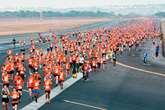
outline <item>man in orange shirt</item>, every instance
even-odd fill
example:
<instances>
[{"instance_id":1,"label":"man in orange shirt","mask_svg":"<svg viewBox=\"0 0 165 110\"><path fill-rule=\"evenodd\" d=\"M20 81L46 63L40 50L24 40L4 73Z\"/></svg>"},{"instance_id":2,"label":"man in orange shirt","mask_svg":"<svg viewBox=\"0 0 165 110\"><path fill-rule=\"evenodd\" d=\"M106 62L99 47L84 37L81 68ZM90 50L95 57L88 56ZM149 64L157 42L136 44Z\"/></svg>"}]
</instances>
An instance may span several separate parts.
<instances>
[{"instance_id":1,"label":"man in orange shirt","mask_svg":"<svg viewBox=\"0 0 165 110\"><path fill-rule=\"evenodd\" d=\"M67 62L65 66L66 66L66 77L69 77L70 71L70 67L71 69L70 63Z\"/></svg>"},{"instance_id":2,"label":"man in orange shirt","mask_svg":"<svg viewBox=\"0 0 165 110\"><path fill-rule=\"evenodd\" d=\"M35 75L31 74L28 79L27 84L28 89L29 93L29 96L32 96L32 91L34 83L34 76Z\"/></svg>"},{"instance_id":3,"label":"man in orange shirt","mask_svg":"<svg viewBox=\"0 0 165 110\"><path fill-rule=\"evenodd\" d=\"M52 87L52 79L49 77L45 77L44 82L45 91L46 95L46 100L49 104L50 102L50 95Z\"/></svg>"},{"instance_id":4,"label":"man in orange shirt","mask_svg":"<svg viewBox=\"0 0 165 110\"><path fill-rule=\"evenodd\" d=\"M63 84L65 76L64 72L61 70L59 76L58 81L61 89L63 89Z\"/></svg>"},{"instance_id":5,"label":"man in orange shirt","mask_svg":"<svg viewBox=\"0 0 165 110\"><path fill-rule=\"evenodd\" d=\"M29 66L28 64L29 68L29 74L32 74L33 70L33 66L32 65L33 61L33 57L29 57L28 60L28 62Z\"/></svg>"},{"instance_id":6,"label":"man in orange shirt","mask_svg":"<svg viewBox=\"0 0 165 110\"><path fill-rule=\"evenodd\" d=\"M9 87L9 74L6 73L8 72L4 72L3 74L2 72L2 77L3 85L7 85L5 86Z\"/></svg>"},{"instance_id":7,"label":"man in orange shirt","mask_svg":"<svg viewBox=\"0 0 165 110\"><path fill-rule=\"evenodd\" d=\"M92 70L95 71L96 71L96 68L97 64L95 59L93 59L91 63L92 63Z\"/></svg>"},{"instance_id":8,"label":"man in orange shirt","mask_svg":"<svg viewBox=\"0 0 165 110\"><path fill-rule=\"evenodd\" d=\"M88 78L88 76L89 66L87 62L85 62L82 66L83 78L83 80L87 80Z\"/></svg>"},{"instance_id":9,"label":"man in orange shirt","mask_svg":"<svg viewBox=\"0 0 165 110\"><path fill-rule=\"evenodd\" d=\"M14 63L12 62L6 62L5 69L6 72L12 76L12 77L9 78L13 78L14 70Z\"/></svg>"},{"instance_id":10,"label":"man in orange shirt","mask_svg":"<svg viewBox=\"0 0 165 110\"><path fill-rule=\"evenodd\" d=\"M17 90L20 94L19 100L21 98L22 94L22 90L24 85L24 81L21 76L17 74L14 78L14 82L16 90Z\"/></svg>"},{"instance_id":11,"label":"man in orange shirt","mask_svg":"<svg viewBox=\"0 0 165 110\"><path fill-rule=\"evenodd\" d=\"M38 77L34 77L34 83L32 91L32 93L34 96L36 102L37 104L39 94L40 92L40 85L41 81L36 78Z\"/></svg>"}]
</instances>

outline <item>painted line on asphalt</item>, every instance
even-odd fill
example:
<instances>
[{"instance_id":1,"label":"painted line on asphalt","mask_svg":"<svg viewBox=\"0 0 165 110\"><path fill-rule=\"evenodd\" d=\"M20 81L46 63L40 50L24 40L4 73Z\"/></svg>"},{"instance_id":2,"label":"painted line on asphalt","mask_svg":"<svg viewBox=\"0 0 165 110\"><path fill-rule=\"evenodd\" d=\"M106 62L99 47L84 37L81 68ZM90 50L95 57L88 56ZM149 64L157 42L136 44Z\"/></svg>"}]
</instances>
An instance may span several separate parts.
<instances>
[{"instance_id":1,"label":"painted line on asphalt","mask_svg":"<svg viewBox=\"0 0 165 110\"><path fill-rule=\"evenodd\" d=\"M50 99L53 99L54 98L64 91L78 81L83 77L83 74L82 73L78 73L77 78L76 79L72 78L72 77L65 81L64 82L64 88L61 90L59 86L56 87L52 89L50 96ZM46 104L45 95L46 94L42 95L42 96L38 98L38 102L37 103L34 101L22 108L21 110L36 110L40 108L45 104Z\"/></svg>"},{"instance_id":2,"label":"painted line on asphalt","mask_svg":"<svg viewBox=\"0 0 165 110\"><path fill-rule=\"evenodd\" d=\"M21 90L28 93L30 91L23 89ZM14 86L9 85L9 88L14 88ZM4 83L0 83L1 87L3 84Z\"/></svg>"},{"instance_id":3,"label":"painted line on asphalt","mask_svg":"<svg viewBox=\"0 0 165 110\"><path fill-rule=\"evenodd\" d=\"M138 68L124 64L120 62L117 62L118 65L128 68L139 71L143 72L154 75L161 76L165 77L165 73L160 73L146 70L139 68Z\"/></svg>"},{"instance_id":4,"label":"painted line on asphalt","mask_svg":"<svg viewBox=\"0 0 165 110\"><path fill-rule=\"evenodd\" d=\"M100 110L106 110L108 109L98 107L96 106L89 105L84 103L75 102L73 101L65 100L63 101L71 104L78 105L86 107L95 109Z\"/></svg>"}]
</instances>

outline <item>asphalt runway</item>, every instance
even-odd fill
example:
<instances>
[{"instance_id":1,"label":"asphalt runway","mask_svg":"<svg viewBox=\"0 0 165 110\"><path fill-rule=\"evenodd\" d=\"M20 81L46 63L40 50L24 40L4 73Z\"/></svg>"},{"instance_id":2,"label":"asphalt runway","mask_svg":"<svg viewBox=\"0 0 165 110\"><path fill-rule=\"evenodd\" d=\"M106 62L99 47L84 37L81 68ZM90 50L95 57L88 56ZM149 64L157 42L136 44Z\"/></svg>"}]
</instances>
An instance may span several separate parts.
<instances>
[{"instance_id":1,"label":"asphalt runway","mask_svg":"<svg viewBox=\"0 0 165 110\"><path fill-rule=\"evenodd\" d=\"M165 110L165 104L164 106L165 98L165 77L159 76L152 74L148 74L148 73L135 70L118 65L114 68L111 63L110 63L106 65L106 69L104 71L100 71L95 73L90 73L90 80L86 82L85 82L81 80L79 81L71 87L58 96L51 100L51 104L46 104L39 109L40 110L68 110L66 109L73 110L128 110ZM153 65L155 64L145 65L143 64L141 59L138 54L140 53L138 51L136 55L132 55L128 56L126 52L122 55L118 56L119 61L124 63L124 64L132 66L136 66L137 68L141 68L145 70L152 71L165 74L165 67L164 67L160 65Z\"/></svg>"},{"instance_id":2,"label":"asphalt runway","mask_svg":"<svg viewBox=\"0 0 165 110\"><path fill-rule=\"evenodd\" d=\"M29 36L32 36L36 41L38 38L37 33L25 33L27 34L5 36L0 36L0 67L2 66L5 59L7 55L7 51L8 49L12 49L14 53L14 54L19 53L21 48L24 48L19 46L21 45L17 44L15 48L14 49L12 44L7 44L11 42L14 37L17 41L20 40L24 40L26 41L26 45L23 47L27 50L25 52L27 55L28 51L27 49L29 48L30 39ZM20 103L18 108L20 109L27 105L33 101L28 95L27 88L27 84L26 82L29 75L28 71L27 72L26 70L26 74L25 83L23 89L23 94L21 98L21 103ZM100 24L101 23L97 23L85 25L81 27L80 26L81 30L91 29L96 28L96 25L98 28L98 25L102 26L106 26L107 24L107 22L103 22ZM108 22L108 25L116 25L120 23L121 21L119 22L115 21L113 22ZM74 29L68 29L64 30L64 32L75 31L77 31L76 28L72 28ZM43 44L39 46L41 47L45 50L46 50L48 46L47 44ZM10 91L11 89L12 91L13 86L14 86L11 81ZM2 83L0 80L0 88L2 88ZM11 110L12 109L11 106L11 102L10 105L9 103L10 107L9 109ZM41 70L40 68L39 73L43 74L42 73ZM44 90L43 92L39 95L43 95L44 94ZM0 110L2 109L1 104L0 105ZM28 69L27 64L26 66L27 71ZM48 33L42 33L43 35ZM56 87L56 85L53 85L53 87ZM1 73L0 76L1 78Z\"/></svg>"},{"instance_id":3,"label":"asphalt runway","mask_svg":"<svg viewBox=\"0 0 165 110\"><path fill-rule=\"evenodd\" d=\"M158 76L135 70L118 65L115 67L113 67L110 61L106 66L105 71L101 70L97 72L90 73L90 81L85 82L81 80L76 83L63 92L63 93L52 99L50 104L46 104L42 106L39 110L96 110L165 110L165 104L164 106L165 98L165 77ZM143 69L156 72L163 73L165 72L164 66L155 64L145 65L143 64L139 54L139 52L132 52L136 54L129 56L126 51L122 55L118 55L118 60L124 64ZM21 103L19 105L19 110L32 102L32 98L28 97L27 89L25 84L23 95L21 99ZM8 45L8 47L1 45L2 49L0 52L0 63L2 64L6 55L6 49L13 47ZM16 53L20 51L20 47L16 47L14 52ZM47 49L47 45L43 44L43 48ZM90 25L90 29L96 27L91 25ZM25 47L28 48L28 45ZM1 104L0 109L1 110ZM28 77L28 72L27 75Z\"/></svg>"}]
</instances>

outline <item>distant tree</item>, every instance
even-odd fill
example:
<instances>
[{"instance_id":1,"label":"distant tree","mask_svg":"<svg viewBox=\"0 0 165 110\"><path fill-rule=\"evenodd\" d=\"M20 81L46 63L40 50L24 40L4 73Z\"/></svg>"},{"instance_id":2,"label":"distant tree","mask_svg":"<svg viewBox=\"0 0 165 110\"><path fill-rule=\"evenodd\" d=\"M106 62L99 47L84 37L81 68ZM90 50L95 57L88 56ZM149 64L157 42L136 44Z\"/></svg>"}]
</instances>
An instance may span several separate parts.
<instances>
[{"instance_id":1,"label":"distant tree","mask_svg":"<svg viewBox=\"0 0 165 110\"><path fill-rule=\"evenodd\" d=\"M155 15L161 17L165 17L165 12L159 12L155 13Z\"/></svg>"},{"instance_id":2,"label":"distant tree","mask_svg":"<svg viewBox=\"0 0 165 110\"><path fill-rule=\"evenodd\" d=\"M112 16L116 15L112 12L105 12L99 11L95 12L91 11L77 11L74 10L66 12L50 11L43 11L42 14L43 17L89 17L87 16L92 17L105 17ZM36 11L29 11L21 10L19 11L8 11L0 12L0 17L38 17L40 16L40 12Z\"/></svg>"}]
</instances>

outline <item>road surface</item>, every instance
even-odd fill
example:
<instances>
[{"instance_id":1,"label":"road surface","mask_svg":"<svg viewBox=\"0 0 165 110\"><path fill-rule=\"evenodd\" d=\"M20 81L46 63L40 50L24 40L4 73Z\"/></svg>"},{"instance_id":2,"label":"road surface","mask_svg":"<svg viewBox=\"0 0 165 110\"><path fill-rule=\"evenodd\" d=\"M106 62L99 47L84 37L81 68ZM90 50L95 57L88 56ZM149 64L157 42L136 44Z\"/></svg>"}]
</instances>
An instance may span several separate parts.
<instances>
[{"instance_id":1,"label":"road surface","mask_svg":"<svg viewBox=\"0 0 165 110\"><path fill-rule=\"evenodd\" d=\"M165 110L165 104L164 106L165 98L165 70L164 66L152 64L144 65L140 57L140 52L133 52L136 54L132 56L130 56L124 52L123 55L119 55L118 57L119 61L120 62L126 65L127 66L119 65L115 66L117 67L113 67L111 63L107 64L106 66L106 70L97 72L95 73L90 73L90 80L86 82L85 82L81 80L79 81L68 89L58 96L51 100L51 104L46 104L39 109L40 110L48 110L52 109L57 110L101 110L105 109L108 110ZM128 65L133 67L138 68L137 70L127 67ZM160 75L152 74L152 72L159 73L163 75ZM143 70L145 71L138 71L139 68Z\"/></svg>"},{"instance_id":2,"label":"road surface","mask_svg":"<svg viewBox=\"0 0 165 110\"><path fill-rule=\"evenodd\" d=\"M152 63L145 65L142 63L141 56L141 51L133 51L134 55L128 55L128 51L126 51L121 55L117 56L118 60L120 63L115 67L113 67L110 61L106 66L106 69L95 72L90 73L90 80L86 82L80 80L57 96L52 99L50 104L45 104L40 106L39 110L96 110L165 110L165 104L164 106L165 98L165 70L164 66ZM19 107L21 109L29 105L32 101L28 95L26 87L24 87L23 95ZM1 57L0 62L2 62L5 55L6 55L5 51L1 51L0 55ZM15 48L15 52L19 52L19 48ZM41 47L45 48L48 46L44 45ZM11 46L3 48L6 49ZM34 109L38 109L35 106Z\"/></svg>"}]
</instances>

